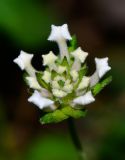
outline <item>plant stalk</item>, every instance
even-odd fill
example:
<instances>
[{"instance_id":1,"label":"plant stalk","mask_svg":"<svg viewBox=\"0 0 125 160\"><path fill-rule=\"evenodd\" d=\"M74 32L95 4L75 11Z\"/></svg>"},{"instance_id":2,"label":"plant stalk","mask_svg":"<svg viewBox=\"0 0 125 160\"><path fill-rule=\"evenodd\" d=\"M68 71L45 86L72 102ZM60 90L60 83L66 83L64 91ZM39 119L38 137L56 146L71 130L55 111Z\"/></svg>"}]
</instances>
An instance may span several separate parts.
<instances>
[{"instance_id":1,"label":"plant stalk","mask_svg":"<svg viewBox=\"0 0 125 160\"><path fill-rule=\"evenodd\" d=\"M71 118L70 118L66 121L68 121L68 126L70 134L71 137L76 149L78 153L78 156L79 160L86 160L84 151L79 138L78 136L74 122L75 121Z\"/></svg>"}]
</instances>

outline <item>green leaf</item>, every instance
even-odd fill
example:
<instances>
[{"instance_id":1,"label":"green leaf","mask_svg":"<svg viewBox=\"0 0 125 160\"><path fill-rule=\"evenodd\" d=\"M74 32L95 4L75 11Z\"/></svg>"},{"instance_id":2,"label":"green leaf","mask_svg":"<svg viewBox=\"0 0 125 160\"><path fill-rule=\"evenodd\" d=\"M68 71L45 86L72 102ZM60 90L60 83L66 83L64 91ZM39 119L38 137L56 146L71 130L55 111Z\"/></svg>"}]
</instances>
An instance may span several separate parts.
<instances>
[{"instance_id":1,"label":"green leaf","mask_svg":"<svg viewBox=\"0 0 125 160\"><path fill-rule=\"evenodd\" d=\"M68 69L69 65L68 61L66 57L64 57L61 63L61 65L67 67Z\"/></svg>"},{"instance_id":2,"label":"green leaf","mask_svg":"<svg viewBox=\"0 0 125 160\"><path fill-rule=\"evenodd\" d=\"M112 80L112 76L109 76L109 77L105 79L101 82L96 84L92 89L92 92L95 97L105 86L107 86Z\"/></svg>"},{"instance_id":3,"label":"green leaf","mask_svg":"<svg viewBox=\"0 0 125 160\"><path fill-rule=\"evenodd\" d=\"M74 51L77 47L77 40L75 35L73 35L72 38L69 43L70 43L68 48L69 52L70 52Z\"/></svg>"},{"instance_id":4,"label":"green leaf","mask_svg":"<svg viewBox=\"0 0 125 160\"><path fill-rule=\"evenodd\" d=\"M36 77L38 82L42 87L47 89L48 90L49 90L49 86L42 78L42 72L36 72Z\"/></svg>"},{"instance_id":5,"label":"green leaf","mask_svg":"<svg viewBox=\"0 0 125 160\"><path fill-rule=\"evenodd\" d=\"M53 80L58 74L56 71L52 70L51 73L51 79Z\"/></svg>"},{"instance_id":6,"label":"green leaf","mask_svg":"<svg viewBox=\"0 0 125 160\"><path fill-rule=\"evenodd\" d=\"M64 114L61 110L58 110L54 111L55 112L45 114L41 119L40 117L40 122L43 124L53 123L57 123L62 121L68 118L68 116Z\"/></svg>"},{"instance_id":7,"label":"green leaf","mask_svg":"<svg viewBox=\"0 0 125 160\"><path fill-rule=\"evenodd\" d=\"M76 118L85 117L86 114L86 110L75 109L69 106L70 107L65 107L61 110L65 115L78 119Z\"/></svg>"}]
</instances>

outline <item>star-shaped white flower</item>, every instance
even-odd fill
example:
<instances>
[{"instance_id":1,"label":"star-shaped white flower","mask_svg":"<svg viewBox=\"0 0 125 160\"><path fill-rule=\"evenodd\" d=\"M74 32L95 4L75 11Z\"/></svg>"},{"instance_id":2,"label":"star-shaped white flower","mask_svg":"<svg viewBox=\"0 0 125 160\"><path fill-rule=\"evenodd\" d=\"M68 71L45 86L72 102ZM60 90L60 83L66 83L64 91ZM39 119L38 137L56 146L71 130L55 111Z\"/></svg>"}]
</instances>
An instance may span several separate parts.
<instances>
[{"instance_id":1,"label":"star-shaped white flower","mask_svg":"<svg viewBox=\"0 0 125 160\"><path fill-rule=\"evenodd\" d=\"M48 40L52 41L56 41L64 39L71 40L72 39L68 30L68 28L67 24L63 24L65 25L59 26L51 25L51 32L48 38Z\"/></svg>"},{"instance_id":2,"label":"star-shaped white flower","mask_svg":"<svg viewBox=\"0 0 125 160\"><path fill-rule=\"evenodd\" d=\"M99 81L111 68L108 64L108 57L104 57L106 58L95 58L96 67L96 71L94 73L91 77L90 81L90 85L91 87L95 85L95 84L99 82Z\"/></svg>"},{"instance_id":3,"label":"star-shaped white flower","mask_svg":"<svg viewBox=\"0 0 125 160\"><path fill-rule=\"evenodd\" d=\"M48 40L57 42L60 52L60 55L63 60L64 56L66 56L68 61L69 61L68 49L67 48L66 40L70 40L72 39L68 30L68 28L67 24L63 24L65 25L59 26L52 25L51 28L51 32L49 37Z\"/></svg>"},{"instance_id":4,"label":"star-shaped white flower","mask_svg":"<svg viewBox=\"0 0 125 160\"><path fill-rule=\"evenodd\" d=\"M31 97L27 100L30 102L31 102L37 106L41 109L47 108L54 109L51 107L54 103L55 102L51 100L42 96L41 93L36 90L35 90Z\"/></svg>"},{"instance_id":5,"label":"star-shaped white flower","mask_svg":"<svg viewBox=\"0 0 125 160\"><path fill-rule=\"evenodd\" d=\"M30 88L34 89L41 90L41 87L35 77L26 77L26 79L28 83Z\"/></svg>"},{"instance_id":6,"label":"star-shaped white flower","mask_svg":"<svg viewBox=\"0 0 125 160\"><path fill-rule=\"evenodd\" d=\"M72 70L74 70L78 71L80 69L81 65L82 62L83 64L85 60L88 55L88 53L83 51L81 48L82 47L80 47L75 50L76 51L71 52L71 54L74 58L75 59L74 63L72 67Z\"/></svg>"},{"instance_id":7,"label":"star-shaped white flower","mask_svg":"<svg viewBox=\"0 0 125 160\"><path fill-rule=\"evenodd\" d=\"M78 47L75 51L71 52L71 54L74 58L78 60L82 63L84 63L85 60L88 55L88 53L83 51L81 48L82 47Z\"/></svg>"},{"instance_id":8,"label":"star-shaped white flower","mask_svg":"<svg viewBox=\"0 0 125 160\"><path fill-rule=\"evenodd\" d=\"M21 51L19 56L13 60L15 64L16 63L21 69L21 70L25 70L29 73L27 74L34 76L35 72L35 70L32 66L31 63L32 57L33 59L33 54L29 54L23 51Z\"/></svg>"},{"instance_id":9,"label":"star-shaped white flower","mask_svg":"<svg viewBox=\"0 0 125 160\"><path fill-rule=\"evenodd\" d=\"M96 68L100 79L101 78L112 68L108 65L108 57L104 58L95 58Z\"/></svg>"},{"instance_id":10,"label":"star-shaped white flower","mask_svg":"<svg viewBox=\"0 0 125 160\"><path fill-rule=\"evenodd\" d=\"M51 50L48 54L44 55L42 55L43 61L43 65L46 66L52 67L53 65L55 68L55 61L56 61L58 57L54 55L54 54Z\"/></svg>"},{"instance_id":11,"label":"star-shaped white flower","mask_svg":"<svg viewBox=\"0 0 125 160\"><path fill-rule=\"evenodd\" d=\"M79 105L83 105L83 106L91 103L95 101L95 99L92 94L91 91L89 91L82 96L78 97L73 100L73 102L76 106L77 108L77 103ZM75 106L74 105L74 107L75 107Z\"/></svg>"}]
</instances>

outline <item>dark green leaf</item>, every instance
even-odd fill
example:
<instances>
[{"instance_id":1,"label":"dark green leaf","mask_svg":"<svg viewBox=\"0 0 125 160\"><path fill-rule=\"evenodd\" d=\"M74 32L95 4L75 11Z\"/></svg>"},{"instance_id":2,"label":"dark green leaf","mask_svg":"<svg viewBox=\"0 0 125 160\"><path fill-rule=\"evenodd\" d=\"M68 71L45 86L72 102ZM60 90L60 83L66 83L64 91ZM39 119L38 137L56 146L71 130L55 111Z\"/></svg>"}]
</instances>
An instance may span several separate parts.
<instances>
[{"instance_id":1,"label":"dark green leaf","mask_svg":"<svg viewBox=\"0 0 125 160\"><path fill-rule=\"evenodd\" d=\"M74 51L77 47L77 40L75 35L73 35L72 38L69 43L70 43L68 48L69 52L70 52Z\"/></svg>"},{"instance_id":2,"label":"dark green leaf","mask_svg":"<svg viewBox=\"0 0 125 160\"><path fill-rule=\"evenodd\" d=\"M112 76L109 76L109 77L105 79L101 82L96 84L92 89L92 92L95 97L105 86L107 86L112 80Z\"/></svg>"},{"instance_id":3,"label":"dark green leaf","mask_svg":"<svg viewBox=\"0 0 125 160\"><path fill-rule=\"evenodd\" d=\"M38 82L42 87L47 89L48 91L49 87L48 85L42 78L42 72L36 72L36 77Z\"/></svg>"}]
</instances>

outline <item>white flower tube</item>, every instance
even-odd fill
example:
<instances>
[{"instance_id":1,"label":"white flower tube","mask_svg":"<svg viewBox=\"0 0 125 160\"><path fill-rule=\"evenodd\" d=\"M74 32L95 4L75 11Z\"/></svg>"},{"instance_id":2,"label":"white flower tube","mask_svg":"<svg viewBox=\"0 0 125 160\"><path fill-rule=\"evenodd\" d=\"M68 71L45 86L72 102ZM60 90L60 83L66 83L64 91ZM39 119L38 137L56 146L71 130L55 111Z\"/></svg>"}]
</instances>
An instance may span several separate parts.
<instances>
[{"instance_id":1,"label":"white flower tube","mask_svg":"<svg viewBox=\"0 0 125 160\"><path fill-rule=\"evenodd\" d=\"M96 71L94 73L91 77L90 81L90 85L91 87L95 85L95 84L99 82L99 81L111 68L108 64L108 57L104 57L106 58L95 58L96 67Z\"/></svg>"},{"instance_id":2,"label":"white flower tube","mask_svg":"<svg viewBox=\"0 0 125 160\"><path fill-rule=\"evenodd\" d=\"M26 77L26 79L28 83L30 88L34 89L41 90L41 87L35 77Z\"/></svg>"},{"instance_id":3,"label":"white flower tube","mask_svg":"<svg viewBox=\"0 0 125 160\"><path fill-rule=\"evenodd\" d=\"M68 49L67 48L66 40L70 40L72 39L68 30L68 28L67 24L63 24L65 25L59 26L52 25L51 28L51 32L49 38L48 36L48 40L52 41L56 41L57 42L59 47L60 53L61 59L62 57L62 60L65 55L69 61Z\"/></svg>"},{"instance_id":4,"label":"white flower tube","mask_svg":"<svg viewBox=\"0 0 125 160\"><path fill-rule=\"evenodd\" d=\"M72 67L72 70L74 70L78 71L80 69L81 65L82 62L83 64L85 60L88 55L88 53L83 51L81 48L82 47L80 47L75 50L76 51L71 52L71 54L74 58L75 59L74 63Z\"/></svg>"},{"instance_id":5,"label":"white flower tube","mask_svg":"<svg viewBox=\"0 0 125 160\"><path fill-rule=\"evenodd\" d=\"M76 106L77 108L77 105L83 105L83 106L91 103L95 101L95 99L92 94L91 91L89 91L82 96L78 97L73 100L73 102ZM74 107L75 107L75 106L74 105Z\"/></svg>"},{"instance_id":6,"label":"white flower tube","mask_svg":"<svg viewBox=\"0 0 125 160\"><path fill-rule=\"evenodd\" d=\"M47 98L43 97L42 97L41 93L36 90L35 90L31 97L27 100L30 102L31 102L37 106L41 109L48 108L52 109L54 108L50 106L52 105L53 107L54 101L51 100Z\"/></svg>"},{"instance_id":7,"label":"white flower tube","mask_svg":"<svg viewBox=\"0 0 125 160\"><path fill-rule=\"evenodd\" d=\"M35 70L32 66L31 63L32 57L33 59L33 54L29 54L23 51L21 51L19 56L13 60L15 64L16 63L21 69L22 70L26 70L26 71L30 76L34 76L35 74Z\"/></svg>"}]
</instances>

